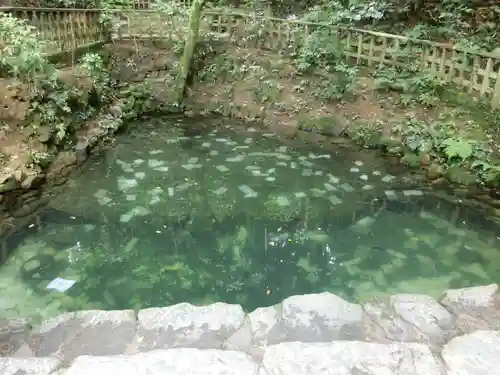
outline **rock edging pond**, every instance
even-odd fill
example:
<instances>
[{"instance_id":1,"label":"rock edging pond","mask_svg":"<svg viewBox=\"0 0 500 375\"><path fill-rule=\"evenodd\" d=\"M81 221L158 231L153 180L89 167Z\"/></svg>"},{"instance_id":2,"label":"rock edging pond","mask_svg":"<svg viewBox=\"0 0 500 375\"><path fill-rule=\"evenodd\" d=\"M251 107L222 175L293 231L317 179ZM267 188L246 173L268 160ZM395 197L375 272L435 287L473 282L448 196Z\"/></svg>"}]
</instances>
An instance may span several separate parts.
<instances>
[{"instance_id":1,"label":"rock edging pond","mask_svg":"<svg viewBox=\"0 0 500 375\"><path fill-rule=\"evenodd\" d=\"M0 341L5 357L0 358L0 373L7 375L22 373L29 375L75 375L92 373L147 374L236 374L240 375L315 374L319 373L345 375L405 374L412 375L493 374L500 366L500 296L498 284L446 291L439 302L426 295L400 294L359 304L348 302L331 293L292 296L275 306L259 308L247 315L239 305L219 303L199 307L184 303L162 308L141 309L137 314L132 310L112 311L89 310L63 314L45 322L32 331L26 322L19 320L6 321L0 332Z\"/></svg>"}]
</instances>

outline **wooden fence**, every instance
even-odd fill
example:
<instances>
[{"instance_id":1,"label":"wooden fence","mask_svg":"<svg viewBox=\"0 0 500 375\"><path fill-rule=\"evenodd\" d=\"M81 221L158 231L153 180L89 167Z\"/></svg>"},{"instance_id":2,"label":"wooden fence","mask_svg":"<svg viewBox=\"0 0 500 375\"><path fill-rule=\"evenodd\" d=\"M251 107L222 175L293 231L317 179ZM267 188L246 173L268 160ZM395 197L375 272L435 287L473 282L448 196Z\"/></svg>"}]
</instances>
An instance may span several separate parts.
<instances>
[{"instance_id":1,"label":"wooden fence","mask_svg":"<svg viewBox=\"0 0 500 375\"><path fill-rule=\"evenodd\" d=\"M330 33L332 42L337 41L347 61L372 67L413 66L417 69L431 73L440 81L455 84L474 96L482 97L490 101L493 108L500 108L500 56L489 53L482 53L464 50L450 45L360 29L337 27L325 24L258 16L251 14L214 10L206 10L203 16L203 28L229 37L237 43L286 52L294 52L305 42L312 33L322 30ZM0 8L0 10L26 20L39 29L45 39L52 42L53 48L47 53L67 52L109 40L110 33L99 20L100 10L25 8ZM138 37L171 37L176 31L171 28L187 26L170 21L166 22L165 14L149 10L132 10L124 11L116 10L115 17L129 20L123 35Z\"/></svg>"},{"instance_id":2,"label":"wooden fence","mask_svg":"<svg viewBox=\"0 0 500 375\"><path fill-rule=\"evenodd\" d=\"M332 42L338 43L347 61L372 67L412 66L418 70L429 72L439 81L454 84L462 88L472 95L482 97L490 101L492 107L496 108L500 107L500 56L492 53L467 51L449 44L436 43L424 40L418 40L396 35L359 29L338 27L326 24L314 23L268 17L258 17L242 13L224 13L205 11L204 17L211 30L231 36L234 41L253 41L252 36L259 35L257 42L258 46L274 50L294 51L307 40L312 33L322 30L330 33Z\"/></svg>"},{"instance_id":3,"label":"wooden fence","mask_svg":"<svg viewBox=\"0 0 500 375\"><path fill-rule=\"evenodd\" d=\"M50 55L61 53L70 53L82 48L86 48L95 45L106 42L109 38L109 34L107 29L100 21L100 11L91 9L67 9L45 8L27 8L6 7L0 8L0 12L6 13L24 20L37 28L44 40L48 42L46 54Z\"/></svg>"}]
</instances>

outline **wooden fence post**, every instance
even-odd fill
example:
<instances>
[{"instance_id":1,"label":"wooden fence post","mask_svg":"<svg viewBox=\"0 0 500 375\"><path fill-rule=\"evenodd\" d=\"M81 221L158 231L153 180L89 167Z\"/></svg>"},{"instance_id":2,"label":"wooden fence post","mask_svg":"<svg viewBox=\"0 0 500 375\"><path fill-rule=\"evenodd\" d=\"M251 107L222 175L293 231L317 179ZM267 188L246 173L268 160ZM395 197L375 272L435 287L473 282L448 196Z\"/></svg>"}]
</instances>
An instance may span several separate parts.
<instances>
[{"instance_id":1,"label":"wooden fence post","mask_svg":"<svg viewBox=\"0 0 500 375\"><path fill-rule=\"evenodd\" d=\"M195 48L198 40L202 5L203 5L203 0L194 0L192 4L189 19L188 35L184 49L184 52L180 63L179 70L176 81L176 94L175 101L179 106L184 98L186 84L190 69Z\"/></svg>"}]
</instances>

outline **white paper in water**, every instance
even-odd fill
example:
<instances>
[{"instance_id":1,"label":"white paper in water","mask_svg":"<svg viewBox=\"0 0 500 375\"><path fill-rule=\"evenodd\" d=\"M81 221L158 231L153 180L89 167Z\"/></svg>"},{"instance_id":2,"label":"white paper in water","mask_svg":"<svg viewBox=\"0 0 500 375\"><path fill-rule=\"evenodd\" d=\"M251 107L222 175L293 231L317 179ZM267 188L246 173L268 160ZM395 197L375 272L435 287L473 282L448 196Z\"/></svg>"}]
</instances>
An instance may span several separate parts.
<instances>
[{"instance_id":1,"label":"white paper in water","mask_svg":"<svg viewBox=\"0 0 500 375\"><path fill-rule=\"evenodd\" d=\"M75 280L69 280L61 278L57 278L53 280L48 284L47 289L51 290L55 290L60 292L64 292L66 291L73 286L76 282Z\"/></svg>"}]
</instances>

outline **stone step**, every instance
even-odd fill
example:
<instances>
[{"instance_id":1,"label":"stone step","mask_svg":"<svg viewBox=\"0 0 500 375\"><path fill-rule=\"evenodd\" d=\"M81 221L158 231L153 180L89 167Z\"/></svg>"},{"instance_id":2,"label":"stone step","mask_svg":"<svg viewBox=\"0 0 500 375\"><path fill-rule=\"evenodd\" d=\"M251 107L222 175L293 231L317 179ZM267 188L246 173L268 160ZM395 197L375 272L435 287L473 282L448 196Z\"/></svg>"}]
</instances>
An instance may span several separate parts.
<instances>
[{"instance_id":1,"label":"stone step","mask_svg":"<svg viewBox=\"0 0 500 375\"><path fill-rule=\"evenodd\" d=\"M476 338L485 338L500 345L496 330L500 329L500 307L497 284L487 286L447 291L439 302L426 295L400 294L359 304L350 303L331 293L323 293L288 297L279 305L260 308L246 315L240 305L220 303L204 306L196 306L186 303L166 307L140 310L105 311L95 310L66 313L46 321L32 331L28 324L18 319L0 325L0 355L6 356L1 363L6 369L1 374L9 374L8 367L27 363L25 371L30 374L29 365L49 373L59 366L70 368L85 360L94 363L139 360L153 355L156 350L180 355L190 352L193 357L200 356L200 361L210 363L208 353L215 353L224 357L235 354L248 356L255 363L262 363L270 374L289 374L278 369L272 370L271 364L290 363L290 370L302 368L300 363L330 361L340 369L349 367L351 363L364 363L366 355L380 365L391 367L390 358L398 358L397 363L416 363L412 356L427 358L431 366L441 366L440 357L453 364L454 352L462 350L466 357L480 346L491 359L485 360L500 365L495 359L500 357L493 344L482 345ZM356 370L358 374L371 374L370 370ZM326 358L316 358L316 353L322 353ZM465 350L469 342L478 343ZM331 374L351 373L340 370ZM433 372L420 372L413 373L427 375ZM347 361L346 366L334 364ZM36 362L32 357L39 357L40 363ZM58 358L55 366L51 358Z\"/></svg>"},{"instance_id":2,"label":"stone step","mask_svg":"<svg viewBox=\"0 0 500 375\"><path fill-rule=\"evenodd\" d=\"M8 357L0 358L0 374L5 375L109 375L113 374L126 375L309 375L321 374L330 375L402 375L456 375L497 374L500 367L500 332L488 331L480 331L456 338L446 345L439 356L434 355L427 345L415 343L397 343L385 344L354 341L336 341L328 343L313 343L291 342L268 346L265 350L262 361L257 361L249 355L240 351L209 349L183 348L158 350L128 355L104 356L80 356L67 365L55 358L46 357L16 358Z\"/></svg>"}]
</instances>

